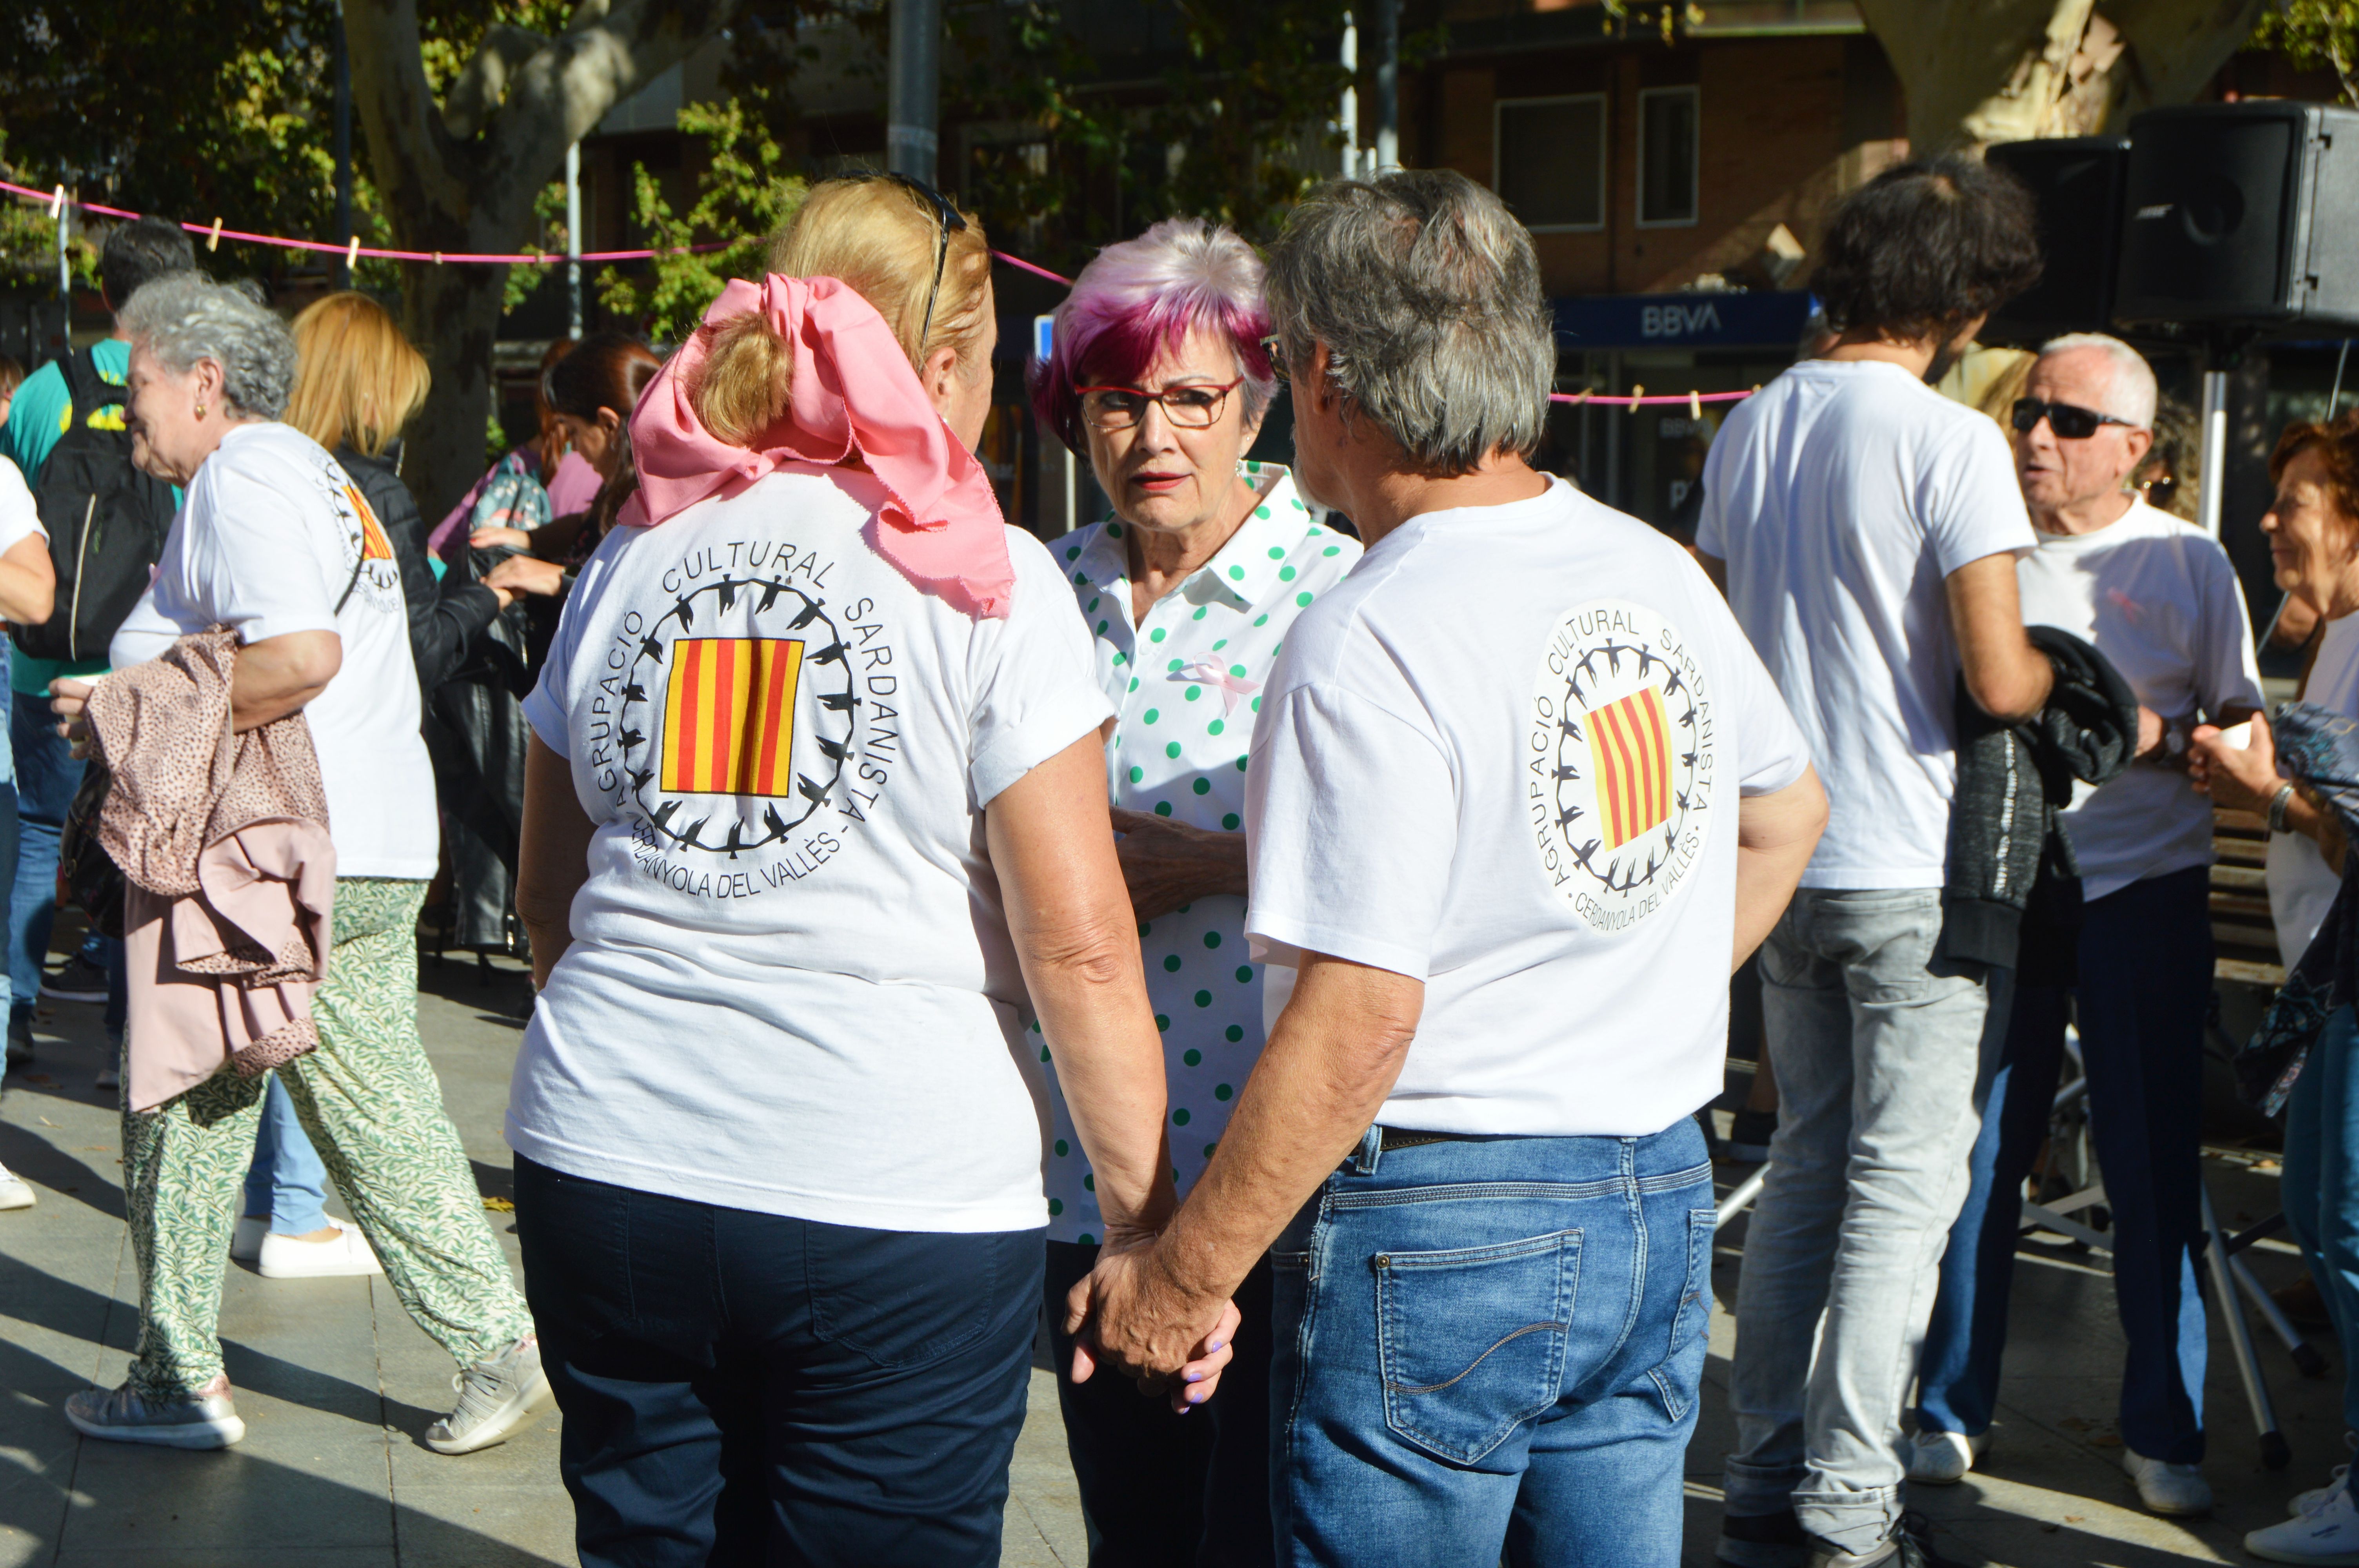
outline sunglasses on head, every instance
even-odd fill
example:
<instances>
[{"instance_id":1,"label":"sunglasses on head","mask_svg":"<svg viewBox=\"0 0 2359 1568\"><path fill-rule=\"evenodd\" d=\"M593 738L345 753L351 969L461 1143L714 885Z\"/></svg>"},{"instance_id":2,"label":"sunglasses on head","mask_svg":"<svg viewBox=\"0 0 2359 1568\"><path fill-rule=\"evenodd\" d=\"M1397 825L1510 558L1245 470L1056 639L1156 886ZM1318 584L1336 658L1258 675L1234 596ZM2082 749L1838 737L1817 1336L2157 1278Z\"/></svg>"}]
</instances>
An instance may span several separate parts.
<instances>
[{"instance_id":1,"label":"sunglasses on head","mask_svg":"<svg viewBox=\"0 0 2359 1568\"><path fill-rule=\"evenodd\" d=\"M932 280L918 341L921 349L929 332L931 316L936 306L946 261L949 234L962 232L969 226L965 218L951 201L930 185L898 172L856 171L841 177L853 182L884 180L911 192L930 207L938 224L935 265Z\"/></svg>"},{"instance_id":2,"label":"sunglasses on head","mask_svg":"<svg viewBox=\"0 0 2359 1568\"><path fill-rule=\"evenodd\" d=\"M2012 406L2011 424L2016 432L2029 433L2045 416L2055 437L2064 439L2083 439L2093 436L2102 426L2112 425L2138 429L2132 422L2081 406L2029 397L2018 398Z\"/></svg>"}]
</instances>

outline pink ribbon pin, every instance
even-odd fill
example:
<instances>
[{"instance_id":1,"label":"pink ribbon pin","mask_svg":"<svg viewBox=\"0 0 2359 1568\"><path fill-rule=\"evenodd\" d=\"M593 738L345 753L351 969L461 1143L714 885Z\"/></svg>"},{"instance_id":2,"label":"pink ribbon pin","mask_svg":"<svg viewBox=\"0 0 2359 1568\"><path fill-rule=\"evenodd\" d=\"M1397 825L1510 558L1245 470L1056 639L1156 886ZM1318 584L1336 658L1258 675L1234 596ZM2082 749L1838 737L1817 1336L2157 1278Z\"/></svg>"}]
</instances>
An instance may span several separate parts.
<instances>
[{"instance_id":1,"label":"pink ribbon pin","mask_svg":"<svg viewBox=\"0 0 2359 1568\"><path fill-rule=\"evenodd\" d=\"M1223 697L1224 719L1232 714L1240 697L1248 697L1260 690L1260 683L1233 675L1209 659L1199 659L1170 673L1169 679L1177 682L1208 685L1220 690Z\"/></svg>"}]
</instances>

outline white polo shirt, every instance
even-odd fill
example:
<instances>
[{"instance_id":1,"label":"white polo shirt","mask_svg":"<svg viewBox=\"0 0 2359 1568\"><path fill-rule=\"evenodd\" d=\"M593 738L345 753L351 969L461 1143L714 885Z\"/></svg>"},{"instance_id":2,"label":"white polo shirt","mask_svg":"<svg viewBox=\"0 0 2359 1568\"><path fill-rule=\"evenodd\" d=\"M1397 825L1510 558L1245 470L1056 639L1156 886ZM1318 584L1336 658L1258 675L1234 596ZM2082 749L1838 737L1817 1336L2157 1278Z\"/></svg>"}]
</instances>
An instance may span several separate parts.
<instances>
[{"instance_id":1,"label":"white polo shirt","mask_svg":"<svg viewBox=\"0 0 2359 1568\"><path fill-rule=\"evenodd\" d=\"M1425 1008L1402 1072L1377 1119L1388 1127L1480 1134L1646 1136L1659 1131L1721 1092L1740 797L1792 784L1810 762L1801 737L1721 597L1683 550L1641 522L1603 507L1559 480L1535 500L1416 516L1369 548L1354 572L1299 620L1255 730L1246 812L1253 890L1247 925L1257 956L1288 964L1312 950L1423 979Z\"/></svg>"}]
</instances>

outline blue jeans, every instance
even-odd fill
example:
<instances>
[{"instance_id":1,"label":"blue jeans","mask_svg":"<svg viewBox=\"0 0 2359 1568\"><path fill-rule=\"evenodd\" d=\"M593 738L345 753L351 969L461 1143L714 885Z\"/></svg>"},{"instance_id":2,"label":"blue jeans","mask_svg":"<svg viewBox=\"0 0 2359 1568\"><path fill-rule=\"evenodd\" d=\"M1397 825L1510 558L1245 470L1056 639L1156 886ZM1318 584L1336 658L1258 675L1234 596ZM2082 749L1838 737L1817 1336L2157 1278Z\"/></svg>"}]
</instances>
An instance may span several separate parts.
<instances>
[{"instance_id":1,"label":"blue jeans","mask_svg":"<svg viewBox=\"0 0 2359 1568\"><path fill-rule=\"evenodd\" d=\"M2137 882L2087 904L2078 946L2078 1025L2087 1078L2091 1128L2114 1220L2115 1298L2127 1347L2121 1403L2120 1436L2132 1452L2172 1463L2196 1464L2203 1458L2202 1396L2208 1327L2195 1262L2201 1245L2199 1156L2202 1036L2213 968L2206 868L2197 867ZM1973 1184L1951 1233L1919 1367L1919 1428L1978 1434L1994 1420L2019 1219L2017 1195L2049 1131L2062 1056L2068 991L2057 987L2017 987L2010 1025L1971 1161Z\"/></svg>"},{"instance_id":2,"label":"blue jeans","mask_svg":"<svg viewBox=\"0 0 2359 1568\"><path fill-rule=\"evenodd\" d=\"M82 776L83 764L71 756L71 743L56 733L57 719L47 697L11 693L10 741L16 784L15 820L18 842L8 910L8 950L12 1022L29 1021L38 992L55 915L55 886L62 827ZM101 937L93 931L84 944L83 953L110 974L106 1023L111 1040L121 1042L125 1012L119 941Z\"/></svg>"},{"instance_id":3,"label":"blue jeans","mask_svg":"<svg viewBox=\"0 0 2359 1568\"><path fill-rule=\"evenodd\" d=\"M326 1169L302 1128L291 1098L276 1074L272 1075L258 1127L252 1162L245 1185L244 1215L269 1217L272 1230L283 1235L303 1236L325 1227L328 1222L324 1208Z\"/></svg>"},{"instance_id":4,"label":"blue jeans","mask_svg":"<svg viewBox=\"0 0 2359 1568\"><path fill-rule=\"evenodd\" d=\"M710 1563L795 1563L815 1568L984 1568L1000 1561L1008 1467L1026 1408L1043 1270L1044 1230L969 1234L894 1233L732 1209L573 1177L519 1156L516 1162L517 1222L528 1301L562 1420L560 1474L576 1507L578 1555L584 1568L701 1568Z\"/></svg>"},{"instance_id":5,"label":"blue jeans","mask_svg":"<svg viewBox=\"0 0 2359 1568\"><path fill-rule=\"evenodd\" d=\"M1853 1553L1865 1553L1897 1531L1901 1509L1900 1422L1938 1283L1938 1266L1968 1186L1967 1160L1978 1132L1978 1092L2005 1028L2013 972L1936 957L1942 920L1938 889L1830 890L1800 889L1761 951L1767 1042L1781 1100L1766 1185L1747 1228L1730 1387L1739 1448L1725 1465L1726 1514L1751 1518L1794 1510L1803 1530Z\"/></svg>"},{"instance_id":6,"label":"blue jeans","mask_svg":"<svg viewBox=\"0 0 2359 1568\"><path fill-rule=\"evenodd\" d=\"M1454 1140L1385 1151L1375 1129L1272 1247L1272 1506L1280 1563L1300 1565L1415 1562L1441 1568L1494 1568L1503 1555L1519 1568L1614 1563L1623 1568L1670 1568L1681 1556L1684 1454L1696 1418L1710 1299L1713 1200L1705 1141L1690 1119L1652 1136Z\"/></svg>"},{"instance_id":7,"label":"blue jeans","mask_svg":"<svg viewBox=\"0 0 2359 1568\"><path fill-rule=\"evenodd\" d=\"M2288 1097L2281 1192L2289 1229L2325 1302L2341 1345L2359 1346L2359 1022L2346 1006L2329 1018ZM2344 1425L2359 1432L2359 1372L2346 1370L2343 1391Z\"/></svg>"}]
</instances>

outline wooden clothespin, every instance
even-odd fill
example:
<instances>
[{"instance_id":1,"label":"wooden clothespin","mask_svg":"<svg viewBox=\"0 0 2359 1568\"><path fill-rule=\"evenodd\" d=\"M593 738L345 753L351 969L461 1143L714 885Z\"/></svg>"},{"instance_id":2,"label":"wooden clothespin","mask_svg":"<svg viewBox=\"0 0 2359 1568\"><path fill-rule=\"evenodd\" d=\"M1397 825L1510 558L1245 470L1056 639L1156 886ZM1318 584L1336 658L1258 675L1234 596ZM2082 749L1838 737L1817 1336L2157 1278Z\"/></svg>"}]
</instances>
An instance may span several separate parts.
<instances>
[{"instance_id":1,"label":"wooden clothespin","mask_svg":"<svg viewBox=\"0 0 2359 1568\"><path fill-rule=\"evenodd\" d=\"M1691 389L1689 395L1689 403L1691 419L1700 422L1701 412L1701 395L1699 391Z\"/></svg>"},{"instance_id":2,"label":"wooden clothespin","mask_svg":"<svg viewBox=\"0 0 2359 1568\"><path fill-rule=\"evenodd\" d=\"M223 227L223 219L217 215L212 223L210 231L207 248L209 253L216 252Z\"/></svg>"},{"instance_id":3,"label":"wooden clothespin","mask_svg":"<svg viewBox=\"0 0 2359 1568\"><path fill-rule=\"evenodd\" d=\"M1645 390L1642 384L1633 386L1627 399L1626 406L1634 413L1639 406Z\"/></svg>"},{"instance_id":4,"label":"wooden clothespin","mask_svg":"<svg viewBox=\"0 0 2359 1568\"><path fill-rule=\"evenodd\" d=\"M53 222L60 217L66 196L66 188L60 183L55 189L49 207L49 216Z\"/></svg>"},{"instance_id":5,"label":"wooden clothespin","mask_svg":"<svg viewBox=\"0 0 2359 1568\"><path fill-rule=\"evenodd\" d=\"M356 262L358 248L358 239L356 234L349 237L344 265L348 271L353 268Z\"/></svg>"}]
</instances>

